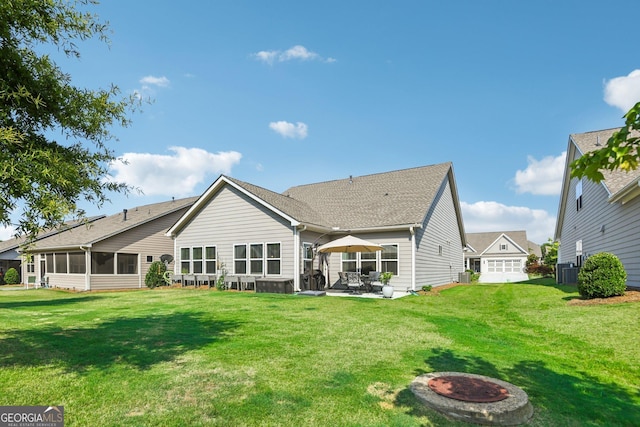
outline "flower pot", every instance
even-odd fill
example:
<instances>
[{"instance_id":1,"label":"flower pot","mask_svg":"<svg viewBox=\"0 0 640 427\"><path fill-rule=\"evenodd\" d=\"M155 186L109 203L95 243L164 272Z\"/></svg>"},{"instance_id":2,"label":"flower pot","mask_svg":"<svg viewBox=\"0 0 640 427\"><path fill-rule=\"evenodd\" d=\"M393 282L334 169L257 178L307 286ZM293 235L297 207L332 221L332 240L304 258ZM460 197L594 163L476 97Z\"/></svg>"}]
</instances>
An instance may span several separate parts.
<instances>
[{"instance_id":1,"label":"flower pot","mask_svg":"<svg viewBox=\"0 0 640 427\"><path fill-rule=\"evenodd\" d=\"M384 298L391 298L393 295L394 290L393 286L387 284L382 287L382 293Z\"/></svg>"}]
</instances>

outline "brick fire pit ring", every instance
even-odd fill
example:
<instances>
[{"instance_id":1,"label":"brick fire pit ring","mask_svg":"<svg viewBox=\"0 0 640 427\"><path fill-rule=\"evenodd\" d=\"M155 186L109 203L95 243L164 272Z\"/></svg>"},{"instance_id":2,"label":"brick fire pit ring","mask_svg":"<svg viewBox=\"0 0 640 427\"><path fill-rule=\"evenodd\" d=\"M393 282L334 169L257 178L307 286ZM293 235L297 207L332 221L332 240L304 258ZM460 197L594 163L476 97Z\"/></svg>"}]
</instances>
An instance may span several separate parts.
<instances>
[{"instance_id":1,"label":"brick fire pit ring","mask_svg":"<svg viewBox=\"0 0 640 427\"><path fill-rule=\"evenodd\" d=\"M526 392L512 384L496 379L480 375L455 372L437 372L418 376L410 385L411 390L421 403L441 413L449 418L472 423L488 425L518 425L527 422L533 414L533 409L528 399Z\"/></svg>"}]
</instances>

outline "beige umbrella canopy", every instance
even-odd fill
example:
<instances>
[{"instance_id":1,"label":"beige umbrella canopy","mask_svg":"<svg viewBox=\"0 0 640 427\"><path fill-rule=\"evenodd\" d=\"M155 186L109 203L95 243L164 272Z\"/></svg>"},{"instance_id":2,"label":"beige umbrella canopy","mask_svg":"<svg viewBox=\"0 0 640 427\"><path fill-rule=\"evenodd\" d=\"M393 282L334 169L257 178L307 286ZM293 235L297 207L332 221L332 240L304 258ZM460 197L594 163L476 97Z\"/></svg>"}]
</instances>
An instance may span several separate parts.
<instances>
[{"instance_id":1,"label":"beige umbrella canopy","mask_svg":"<svg viewBox=\"0 0 640 427\"><path fill-rule=\"evenodd\" d=\"M319 246L317 250L321 253L334 252L375 252L383 249L382 246L351 235L348 235L343 237Z\"/></svg>"}]
</instances>

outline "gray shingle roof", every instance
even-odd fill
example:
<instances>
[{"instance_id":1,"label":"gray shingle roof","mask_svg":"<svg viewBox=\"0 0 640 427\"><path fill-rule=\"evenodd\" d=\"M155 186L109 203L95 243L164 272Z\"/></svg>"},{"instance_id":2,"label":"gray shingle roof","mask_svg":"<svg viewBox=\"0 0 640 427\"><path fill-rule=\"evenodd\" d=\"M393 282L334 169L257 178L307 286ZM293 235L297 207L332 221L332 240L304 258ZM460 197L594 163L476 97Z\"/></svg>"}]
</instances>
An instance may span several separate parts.
<instances>
[{"instance_id":1,"label":"gray shingle roof","mask_svg":"<svg viewBox=\"0 0 640 427\"><path fill-rule=\"evenodd\" d=\"M467 244L475 250L475 254L479 254L483 252L503 234L508 237L524 250L528 252L529 250L529 243L526 235L526 231L522 230L516 231L506 231L490 232L470 233L466 233Z\"/></svg>"},{"instance_id":2,"label":"gray shingle roof","mask_svg":"<svg viewBox=\"0 0 640 427\"><path fill-rule=\"evenodd\" d=\"M583 154L602 148L615 131L621 128L610 129L576 134L571 134L570 138ZM620 191L633 181L637 181L640 177L640 168L635 170L627 172L622 170L608 171L602 171L605 178L603 182L612 196Z\"/></svg>"},{"instance_id":3,"label":"gray shingle roof","mask_svg":"<svg viewBox=\"0 0 640 427\"><path fill-rule=\"evenodd\" d=\"M104 215L96 216L88 217L84 220L74 220L65 222L60 228L51 230L46 230L39 233L35 240L41 240L52 235L92 222L105 216ZM0 243L0 253L19 248L21 246L26 243L26 236L20 236L9 239Z\"/></svg>"},{"instance_id":4,"label":"gray shingle roof","mask_svg":"<svg viewBox=\"0 0 640 427\"><path fill-rule=\"evenodd\" d=\"M342 179L312 184L291 187L283 193L287 197L304 203L321 218L323 225L343 229L356 229L415 224L422 222L443 182L452 168L452 164L449 162L440 164Z\"/></svg>"},{"instance_id":5,"label":"gray shingle roof","mask_svg":"<svg viewBox=\"0 0 640 427\"><path fill-rule=\"evenodd\" d=\"M187 198L152 204L132 208L127 210L125 222L123 212L98 219L87 226L80 226L73 229L60 232L36 242L34 250L39 250L76 247L95 243L163 216L181 209L191 206L197 199L196 197Z\"/></svg>"}]
</instances>

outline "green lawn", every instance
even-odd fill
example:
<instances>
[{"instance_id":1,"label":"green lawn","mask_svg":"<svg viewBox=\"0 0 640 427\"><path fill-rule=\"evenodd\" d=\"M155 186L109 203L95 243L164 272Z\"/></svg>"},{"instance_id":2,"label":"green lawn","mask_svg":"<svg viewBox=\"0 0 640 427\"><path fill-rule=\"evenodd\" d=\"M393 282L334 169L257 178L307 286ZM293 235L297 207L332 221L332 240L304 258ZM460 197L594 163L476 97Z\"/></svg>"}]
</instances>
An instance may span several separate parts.
<instances>
[{"instance_id":1,"label":"green lawn","mask_svg":"<svg viewBox=\"0 0 640 427\"><path fill-rule=\"evenodd\" d=\"M513 383L526 391L535 410L532 426L640 426L640 303L572 307L567 301L579 297L574 287L532 282L525 284L507 284L458 286L433 295L411 296L395 300L300 296L175 289L106 293L68 293L54 290L0 291L0 405L64 405L67 426L427 426L459 425L419 405L408 388L415 376L432 371L459 371L485 375Z\"/></svg>"}]
</instances>

